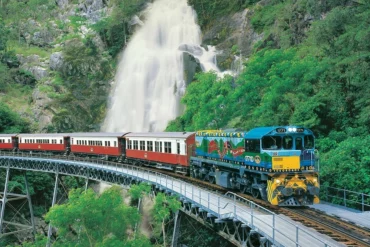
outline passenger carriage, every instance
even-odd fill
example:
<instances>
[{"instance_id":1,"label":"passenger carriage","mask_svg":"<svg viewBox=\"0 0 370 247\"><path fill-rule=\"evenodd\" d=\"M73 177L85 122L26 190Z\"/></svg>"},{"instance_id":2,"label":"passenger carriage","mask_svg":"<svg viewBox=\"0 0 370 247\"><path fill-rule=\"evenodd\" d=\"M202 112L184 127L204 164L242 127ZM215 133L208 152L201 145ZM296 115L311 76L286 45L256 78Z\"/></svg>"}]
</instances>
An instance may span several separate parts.
<instances>
[{"instance_id":1,"label":"passenger carriage","mask_svg":"<svg viewBox=\"0 0 370 247\"><path fill-rule=\"evenodd\" d=\"M130 133L125 135L126 141L126 158L131 162L155 167L163 169L173 170L180 173L187 173L188 171L190 157L194 150L195 136L195 132L160 132L156 133L152 132L146 133Z\"/></svg>"},{"instance_id":2,"label":"passenger carriage","mask_svg":"<svg viewBox=\"0 0 370 247\"><path fill-rule=\"evenodd\" d=\"M72 154L83 155L103 156L107 159L121 159L125 154L125 140L123 137L127 132L110 133L98 132L88 132L86 133L74 133L70 134L71 141L70 145L70 149Z\"/></svg>"},{"instance_id":3,"label":"passenger carriage","mask_svg":"<svg viewBox=\"0 0 370 247\"><path fill-rule=\"evenodd\" d=\"M69 142L69 134L65 133L47 133L43 134L18 134L18 149L21 151L30 151L49 152L53 152L64 153L68 152Z\"/></svg>"},{"instance_id":4,"label":"passenger carriage","mask_svg":"<svg viewBox=\"0 0 370 247\"><path fill-rule=\"evenodd\" d=\"M14 151L17 149L18 145L17 138L17 134L0 134L0 150Z\"/></svg>"}]
</instances>

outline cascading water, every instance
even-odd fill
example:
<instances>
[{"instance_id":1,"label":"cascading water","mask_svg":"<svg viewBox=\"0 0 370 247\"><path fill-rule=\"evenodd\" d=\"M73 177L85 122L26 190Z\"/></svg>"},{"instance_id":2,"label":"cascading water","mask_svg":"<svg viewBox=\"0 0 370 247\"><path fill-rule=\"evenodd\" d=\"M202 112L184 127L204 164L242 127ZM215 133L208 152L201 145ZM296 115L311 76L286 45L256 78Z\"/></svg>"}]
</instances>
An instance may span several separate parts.
<instances>
[{"instance_id":1,"label":"cascading water","mask_svg":"<svg viewBox=\"0 0 370 247\"><path fill-rule=\"evenodd\" d=\"M119 65L115 79L115 86L112 92L110 107L103 126L103 131L111 132L130 131L163 131L169 121L176 118L180 113L180 99L185 90L183 55L185 51L192 55L198 60L205 71L212 70L218 71L215 61L215 50L211 47L207 51L201 47L201 32L199 27L196 23L196 12L187 4L187 0L158 0L147 6L145 21L132 38L125 50Z\"/></svg>"}]
</instances>

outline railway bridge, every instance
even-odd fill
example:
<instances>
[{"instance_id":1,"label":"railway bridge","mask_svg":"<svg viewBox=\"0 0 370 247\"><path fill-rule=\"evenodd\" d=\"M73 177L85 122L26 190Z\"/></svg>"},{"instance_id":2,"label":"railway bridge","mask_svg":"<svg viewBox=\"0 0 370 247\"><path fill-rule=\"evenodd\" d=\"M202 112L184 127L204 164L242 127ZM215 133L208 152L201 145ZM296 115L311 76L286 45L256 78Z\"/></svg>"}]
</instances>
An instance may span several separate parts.
<instances>
[{"instance_id":1,"label":"railway bridge","mask_svg":"<svg viewBox=\"0 0 370 247\"><path fill-rule=\"evenodd\" d=\"M0 238L12 233L5 230L7 223L18 227L20 231L34 231L32 205L27 187L27 178L25 174L25 182L27 191L26 195L13 194L7 191L9 180L9 173L13 170L45 172L55 174L55 185L52 205L55 204L59 175L79 176L86 179L86 187L88 181L92 180L127 186L136 183L144 182L151 184L157 189L173 195L177 195L182 203L181 212L190 215L202 223L217 229L218 233L237 246L336 246L336 243L316 234L303 226L298 225L282 216L277 215L250 201L240 198L236 194L229 192L224 195L220 195L213 192L162 174L126 164L112 163L101 160L80 161L73 157L63 157L57 158L49 156L25 154L1 154L0 155L0 168L6 169L5 188L3 193L1 193ZM4 221L4 215L7 202L18 198L27 198L31 214L30 226ZM181 220L180 214L176 214L175 229L173 236L172 246L176 246ZM48 235L51 236L51 228L49 224Z\"/></svg>"}]
</instances>

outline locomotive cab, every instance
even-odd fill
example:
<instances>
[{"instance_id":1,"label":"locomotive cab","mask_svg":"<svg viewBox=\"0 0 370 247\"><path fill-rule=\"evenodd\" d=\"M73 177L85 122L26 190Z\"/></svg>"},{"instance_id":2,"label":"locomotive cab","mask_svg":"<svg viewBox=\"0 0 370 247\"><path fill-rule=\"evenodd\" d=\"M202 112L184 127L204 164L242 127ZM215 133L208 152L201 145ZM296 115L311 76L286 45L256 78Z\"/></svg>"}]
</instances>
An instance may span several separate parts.
<instances>
[{"instance_id":1,"label":"locomotive cab","mask_svg":"<svg viewBox=\"0 0 370 247\"><path fill-rule=\"evenodd\" d=\"M269 178L267 182L267 189L268 199L273 205L290 206L298 206L309 205L319 202L318 196L319 192L318 176L315 165L316 158L314 151L314 136L310 130L304 128L294 127L279 127L262 137L261 142L261 153L266 153L271 161L266 164L269 171Z\"/></svg>"}]
</instances>

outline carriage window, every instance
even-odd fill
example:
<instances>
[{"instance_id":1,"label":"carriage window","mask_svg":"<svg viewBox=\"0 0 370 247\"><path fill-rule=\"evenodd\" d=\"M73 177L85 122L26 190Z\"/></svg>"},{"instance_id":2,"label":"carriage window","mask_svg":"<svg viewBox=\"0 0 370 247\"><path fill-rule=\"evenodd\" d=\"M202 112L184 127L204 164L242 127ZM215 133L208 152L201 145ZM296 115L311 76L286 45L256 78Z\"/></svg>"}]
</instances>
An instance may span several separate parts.
<instances>
[{"instance_id":1,"label":"carriage window","mask_svg":"<svg viewBox=\"0 0 370 247\"><path fill-rule=\"evenodd\" d=\"M153 142L151 141L147 141L147 151L153 151Z\"/></svg>"},{"instance_id":2,"label":"carriage window","mask_svg":"<svg viewBox=\"0 0 370 247\"><path fill-rule=\"evenodd\" d=\"M260 152L260 140L252 139L247 139L246 142L245 147L246 145L246 151L249 152Z\"/></svg>"},{"instance_id":3,"label":"carriage window","mask_svg":"<svg viewBox=\"0 0 370 247\"><path fill-rule=\"evenodd\" d=\"M299 150L303 150L303 145L302 138L301 137L297 137L295 140L296 149Z\"/></svg>"},{"instance_id":4,"label":"carriage window","mask_svg":"<svg viewBox=\"0 0 370 247\"><path fill-rule=\"evenodd\" d=\"M63 140L61 138L60 140L60 144L63 144Z\"/></svg>"},{"instance_id":5,"label":"carriage window","mask_svg":"<svg viewBox=\"0 0 370 247\"><path fill-rule=\"evenodd\" d=\"M180 154L180 144L181 143L177 142L177 154Z\"/></svg>"},{"instance_id":6,"label":"carriage window","mask_svg":"<svg viewBox=\"0 0 370 247\"><path fill-rule=\"evenodd\" d=\"M134 140L133 143L133 148L134 150L138 150L138 140Z\"/></svg>"},{"instance_id":7,"label":"carriage window","mask_svg":"<svg viewBox=\"0 0 370 247\"><path fill-rule=\"evenodd\" d=\"M145 150L145 141L140 141L140 150Z\"/></svg>"},{"instance_id":8,"label":"carriage window","mask_svg":"<svg viewBox=\"0 0 370 247\"><path fill-rule=\"evenodd\" d=\"M118 142L114 141L114 147L117 147L117 143Z\"/></svg>"},{"instance_id":9,"label":"carriage window","mask_svg":"<svg viewBox=\"0 0 370 247\"><path fill-rule=\"evenodd\" d=\"M265 149L272 150L276 150L281 149L282 145L282 138L279 136L266 136L262 138L262 148Z\"/></svg>"},{"instance_id":10,"label":"carriage window","mask_svg":"<svg viewBox=\"0 0 370 247\"><path fill-rule=\"evenodd\" d=\"M293 147L293 138L290 136L284 136L283 139L283 148L286 149L292 149Z\"/></svg>"},{"instance_id":11,"label":"carriage window","mask_svg":"<svg viewBox=\"0 0 370 247\"><path fill-rule=\"evenodd\" d=\"M312 135L307 135L309 136L305 136L304 139L304 148L306 149L310 149L314 148L314 139Z\"/></svg>"},{"instance_id":12,"label":"carriage window","mask_svg":"<svg viewBox=\"0 0 370 247\"><path fill-rule=\"evenodd\" d=\"M162 143L157 141L155 143L155 152L161 152L162 150Z\"/></svg>"},{"instance_id":13,"label":"carriage window","mask_svg":"<svg viewBox=\"0 0 370 247\"><path fill-rule=\"evenodd\" d=\"M171 142L164 142L164 152L167 153L172 153L171 146Z\"/></svg>"},{"instance_id":14,"label":"carriage window","mask_svg":"<svg viewBox=\"0 0 370 247\"><path fill-rule=\"evenodd\" d=\"M128 143L128 149L132 149L132 140L130 140L126 143Z\"/></svg>"}]
</instances>

